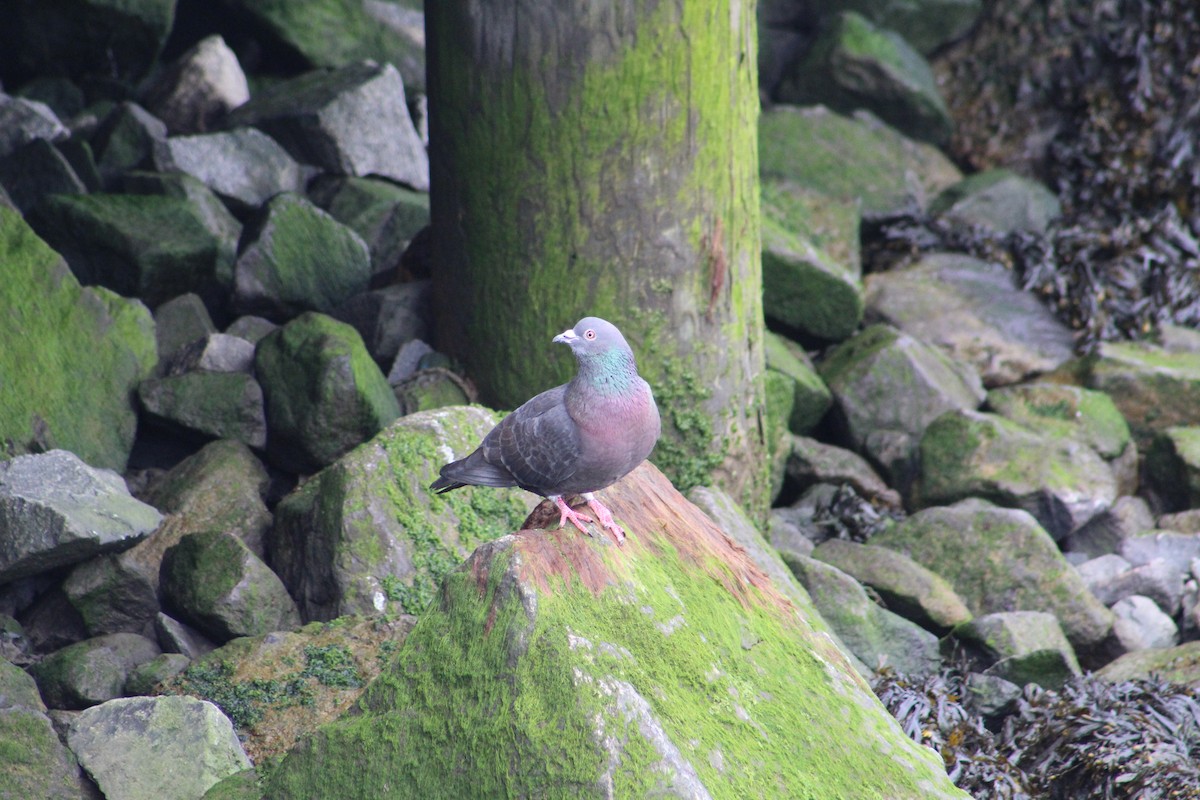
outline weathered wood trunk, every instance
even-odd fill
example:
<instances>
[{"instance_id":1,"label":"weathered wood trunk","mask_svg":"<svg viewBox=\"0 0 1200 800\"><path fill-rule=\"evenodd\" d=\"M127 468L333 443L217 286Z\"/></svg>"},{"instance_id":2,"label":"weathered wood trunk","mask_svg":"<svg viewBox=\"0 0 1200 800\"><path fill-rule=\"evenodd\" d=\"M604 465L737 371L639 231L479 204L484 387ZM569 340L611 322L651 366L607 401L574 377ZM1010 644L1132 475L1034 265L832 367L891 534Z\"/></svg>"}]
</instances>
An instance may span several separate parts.
<instances>
[{"instance_id":1,"label":"weathered wood trunk","mask_svg":"<svg viewBox=\"0 0 1200 800\"><path fill-rule=\"evenodd\" d=\"M565 348L556 353L549 339L587 314L608 318L624 331L664 413L664 435L652 460L681 487L715 480L753 509L765 511L767 486L762 426L762 337L754 3L735 0L525 0L439 0L426 6L435 294L439 308L439 344L463 360L486 402L508 408L568 378L575 366Z\"/></svg>"}]
</instances>

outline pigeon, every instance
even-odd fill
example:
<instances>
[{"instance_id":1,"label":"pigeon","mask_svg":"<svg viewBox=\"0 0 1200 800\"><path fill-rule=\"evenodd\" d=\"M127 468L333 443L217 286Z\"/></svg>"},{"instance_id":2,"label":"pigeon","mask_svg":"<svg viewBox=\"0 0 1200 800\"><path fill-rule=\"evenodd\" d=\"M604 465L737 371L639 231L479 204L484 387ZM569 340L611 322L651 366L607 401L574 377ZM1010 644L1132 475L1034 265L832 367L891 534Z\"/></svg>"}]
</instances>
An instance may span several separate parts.
<instances>
[{"instance_id":1,"label":"pigeon","mask_svg":"<svg viewBox=\"0 0 1200 800\"><path fill-rule=\"evenodd\" d=\"M537 395L508 415L487 434L477 449L466 457L443 466L430 489L440 494L467 485L498 487L517 486L552 500L560 512L560 527L569 521L584 534L591 535L584 524L594 519L572 509L563 497L579 493L600 522L621 544L625 533L593 493L616 482L647 458L657 442L661 428L660 417L650 386L639 376L632 351L617 327L600 318L586 317L551 340L571 347L579 367L572 381Z\"/></svg>"}]
</instances>

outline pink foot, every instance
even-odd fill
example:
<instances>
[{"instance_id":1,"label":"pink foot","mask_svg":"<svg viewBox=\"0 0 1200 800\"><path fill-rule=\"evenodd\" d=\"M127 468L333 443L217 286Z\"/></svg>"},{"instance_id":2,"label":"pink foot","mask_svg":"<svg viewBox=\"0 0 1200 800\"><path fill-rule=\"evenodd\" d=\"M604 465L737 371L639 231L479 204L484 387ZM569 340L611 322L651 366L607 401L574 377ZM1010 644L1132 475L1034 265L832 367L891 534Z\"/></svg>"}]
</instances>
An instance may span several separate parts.
<instances>
[{"instance_id":1,"label":"pink foot","mask_svg":"<svg viewBox=\"0 0 1200 800\"><path fill-rule=\"evenodd\" d=\"M580 531L586 535L591 536L591 534L583 523L592 522L592 518L575 511L565 502L561 496L552 496L551 498L560 511L560 526L564 526L569 521Z\"/></svg>"},{"instance_id":2,"label":"pink foot","mask_svg":"<svg viewBox=\"0 0 1200 800\"><path fill-rule=\"evenodd\" d=\"M590 493L586 493L582 495L585 499L589 507L596 515L600 524L607 530L612 533L618 545L622 545L625 539L625 534L622 528L616 524L609 510L603 505Z\"/></svg>"}]
</instances>

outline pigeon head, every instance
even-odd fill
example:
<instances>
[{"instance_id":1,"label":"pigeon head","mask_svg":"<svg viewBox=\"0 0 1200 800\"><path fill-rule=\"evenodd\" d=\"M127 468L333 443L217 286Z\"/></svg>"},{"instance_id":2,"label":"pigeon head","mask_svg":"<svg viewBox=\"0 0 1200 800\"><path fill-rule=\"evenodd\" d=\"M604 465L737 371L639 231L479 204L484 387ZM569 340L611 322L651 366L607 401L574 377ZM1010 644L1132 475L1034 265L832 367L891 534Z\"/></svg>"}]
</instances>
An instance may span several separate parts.
<instances>
[{"instance_id":1,"label":"pigeon head","mask_svg":"<svg viewBox=\"0 0 1200 800\"><path fill-rule=\"evenodd\" d=\"M597 385L603 385L612 390L623 390L632 385L632 380L638 376L633 354L620 331L611 323L596 317L584 317L573 327L554 337L553 342L567 344L572 350L579 364L581 378Z\"/></svg>"}]
</instances>

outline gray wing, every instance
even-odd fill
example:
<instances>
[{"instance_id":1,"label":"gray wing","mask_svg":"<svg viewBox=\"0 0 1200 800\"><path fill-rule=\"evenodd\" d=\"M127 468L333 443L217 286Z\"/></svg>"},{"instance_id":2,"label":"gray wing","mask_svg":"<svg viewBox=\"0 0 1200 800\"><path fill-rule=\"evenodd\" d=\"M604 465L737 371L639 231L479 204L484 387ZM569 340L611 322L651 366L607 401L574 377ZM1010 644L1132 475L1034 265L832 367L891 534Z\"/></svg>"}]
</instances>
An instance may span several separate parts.
<instances>
[{"instance_id":1,"label":"gray wing","mask_svg":"<svg viewBox=\"0 0 1200 800\"><path fill-rule=\"evenodd\" d=\"M581 449L579 430L567 412L563 401L565 385L537 395L506 417L484 440L480 447L484 460L491 464L503 467L513 478L518 486L544 496L561 493L558 488L576 472Z\"/></svg>"}]
</instances>

